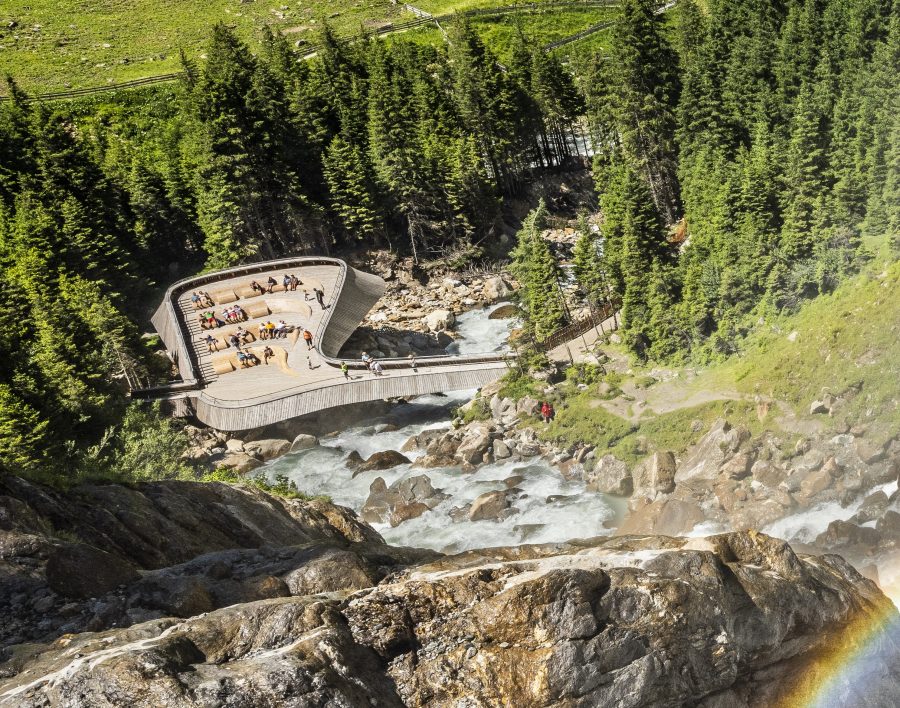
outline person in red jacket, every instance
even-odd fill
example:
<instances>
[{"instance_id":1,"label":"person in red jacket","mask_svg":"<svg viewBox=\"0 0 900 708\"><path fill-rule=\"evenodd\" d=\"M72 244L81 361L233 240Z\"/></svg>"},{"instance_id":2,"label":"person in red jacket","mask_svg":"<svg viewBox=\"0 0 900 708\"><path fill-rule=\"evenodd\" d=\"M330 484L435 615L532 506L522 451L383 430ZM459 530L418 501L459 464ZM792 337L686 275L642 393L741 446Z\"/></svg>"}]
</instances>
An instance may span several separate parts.
<instances>
[{"instance_id":1,"label":"person in red jacket","mask_svg":"<svg viewBox=\"0 0 900 708\"><path fill-rule=\"evenodd\" d=\"M540 408L541 416L545 424L549 424L551 415L552 409L549 403L545 401L542 403Z\"/></svg>"}]
</instances>

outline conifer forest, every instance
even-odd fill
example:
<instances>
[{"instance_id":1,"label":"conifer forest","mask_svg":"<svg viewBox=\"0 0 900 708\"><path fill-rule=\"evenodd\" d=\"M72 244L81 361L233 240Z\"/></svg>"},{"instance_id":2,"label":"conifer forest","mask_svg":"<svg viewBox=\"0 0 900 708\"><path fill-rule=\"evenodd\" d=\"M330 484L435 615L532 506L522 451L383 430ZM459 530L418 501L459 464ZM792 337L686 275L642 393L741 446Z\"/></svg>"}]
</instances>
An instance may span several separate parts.
<instances>
[{"instance_id":1,"label":"conifer forest","mask_svg":"<svg viewBox=\"0 0 900 708\"><path fill-rule=\"evenodd\" d=\"M601 218L599 230L584 223L575 251L574 273L586 302L619 302L623 340L638 361L707 361L739 352L742 338L761 313L789 311L834 288L878 253L900 254L900 6L892 0L681 0L663 13L652 0L623 0L606 50L572 51L563 59L520 32L503 63L463 16L447 25L446 41L428 43L397 36L343 41L324 23L314 56L303 59L283 33L266 31L258 50L221 23L212 28L204 61L182 58L182 78L176 83L64 101L32 101L10 75L0 111L0 446L0 467L65 476L126 460L134 474L169 452L176 428L151 408L129 405L128 387L148 385L167 376L145 332L149 315L167 284L190 273L297 253L339 253L387 247L423 262L462 247L498 253L497 233L509 200L522 197L538 176L590 163ZM548 292L559 286L558 267L539 234L545 209L535 204L509 253L527 326L539 340L565 324L566 312Z\"/></svg>"}]
</instances>

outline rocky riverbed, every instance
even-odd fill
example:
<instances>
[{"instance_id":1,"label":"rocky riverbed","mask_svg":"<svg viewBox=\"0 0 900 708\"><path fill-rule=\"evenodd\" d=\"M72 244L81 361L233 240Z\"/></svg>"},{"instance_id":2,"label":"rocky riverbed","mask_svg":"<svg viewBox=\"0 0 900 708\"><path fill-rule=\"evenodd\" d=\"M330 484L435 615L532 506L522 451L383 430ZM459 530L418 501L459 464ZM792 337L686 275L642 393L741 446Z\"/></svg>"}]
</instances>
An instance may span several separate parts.
<instances>
[{"instance_id":1,"label":"rocky riverbed","mask_svg":"<svg viewBox=\"0 0 900 708\"><path fill-rule=\"evenodd\" d=\"M809 697L826 678L844 705L893 706L900 700L898 613L877 587L836 556L799 555L783 542L751 531L691 539L634 536L479 550L453 555L391 547L347 509L322 502L290 501L223 484L167 483L76 488L64 494L8 477L0 488L1 604L5 621L0 636L0 706L129 705L139 706L286 705L461 705L769 706ZM834 671L833 658L855 651L854 672Z\"/></svg>"}]
</instances>

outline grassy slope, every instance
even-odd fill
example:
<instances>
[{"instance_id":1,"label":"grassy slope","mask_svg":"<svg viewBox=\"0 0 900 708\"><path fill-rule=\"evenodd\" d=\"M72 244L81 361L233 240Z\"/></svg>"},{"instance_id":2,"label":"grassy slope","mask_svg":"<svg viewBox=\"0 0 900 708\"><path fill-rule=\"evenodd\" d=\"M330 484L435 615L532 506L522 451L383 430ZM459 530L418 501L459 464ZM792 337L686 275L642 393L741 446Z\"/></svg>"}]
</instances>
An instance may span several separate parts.
<instances>
[{"instance_id":1,"label":"grassy slope","mask_svg":"<svg viewBox=\"0 0 900 708\"><path fill-rule=\"evenodd\" d=\"M799 313L763 323L747 341L744 353L674 385L658 384L648 391L648 411L633 424L607 409L593 387L580 394L570 389L556 420L545 435L570 442L585 441L610 450L621 458L632 462L653 449L681 450L693 443L716 417L725 416L733 422L742 422L755 433L767 428L783 433L778 404L762 421L757 417L756 396L777 401L801 418L807 414L811 402L828 392L838 396L859 385L860 394L847 396L832 418L820 415L813 418L827 430L862 423L870 427L867 436L881 440L900 432L900 262L853 278L833 293L809 302ZM652 410L654 401L665 400L655 389L666 390L665 398L688 400L700 391L722 398L656 415ZM702 421L699 434L690 429L693 420ZM636 379L646 372L634 371Z\"/></svg>"},{"instance_id":2,"label":"grassy slope","mask_svg":"<svg viewBox=\"0 0 900 708\"><path fill-rule=\"evenodd\" d=\"M38 92L99 85L179 70L178 52L181 47L194 59L201 57L212 25L219 21L231 25L247 40L254 41L265 24L288 32L291 38L307 38L322 19L326 17L338 33L347 34L358 32L363 23L406 19L412 17L388 0L260 0L245 3L235 0L95 0L87 3L77 0L9 0L0 6L0 63L4 72L13 74L26 89ZM19 24L10 31L6 25L13 20Z\"/></svg>"},{"instance_id":3,"label":"grassy slope","mask_svg":"<svg viewBox=\"0 0 900 708\"><path fill-rule=\"evenodd\" d=\"M37 93L115 83L179 70L179 48L191 58L201 60L211 26L220 21L234 27L243 38L255 44L264 25L285 31L292 40L311 39L318 24L326 18L340 35L355 35L362 27L412 19L412 15L388 0L259 0L244 3L236 0L105 0L10 0L0 5L0 71L13 75L26 90ZM523 26L544 42L574 33L610 14L611 10L601 8L523 16ZM509 0L444 0L421 3L422 7L441 14L457 10L510 4ZM492 21L478 21L487 39L506 47L515 21L510 17ZM431 30L426 41L440 41L440 34ZM7 28L12 21L18 24L14 29Z\"/></svg>"}]
</instances>

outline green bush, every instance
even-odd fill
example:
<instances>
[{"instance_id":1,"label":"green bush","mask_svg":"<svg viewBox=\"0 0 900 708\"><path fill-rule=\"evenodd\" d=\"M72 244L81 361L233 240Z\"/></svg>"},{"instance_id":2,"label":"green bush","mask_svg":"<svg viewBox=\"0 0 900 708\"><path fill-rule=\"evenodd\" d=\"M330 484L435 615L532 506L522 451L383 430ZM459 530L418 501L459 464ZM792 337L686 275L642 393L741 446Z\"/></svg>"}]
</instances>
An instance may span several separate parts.
<instances>
[{"instance_id":1,"label":"green bush","mask_svg":"<svg viewBox=\"0 0 900 708\"><path fill-rule=\"evenodd\" d=\"M257 488L265 492L288 499L297 499L305 501L317 501L332 502L331 498L326 495L309 495L299 490L296 483L283 474L276 475L271 483L266 477L260 474L249 476L243 475L230 468L220 467L215 470L204 474L200 481L209 482L221 482L231 484L246 484Z\"/></svg>"},{"instance_id":2,"label":"green bush","mask_svg":"<svg viewBox=\"0 0 900 708\"><path fill-rule=\"evenodd\" d=\"M598 383L604 379L605 373L605 369L601 366L586 362L582 362L569 367L565 370L565 376L567 381L575 385L582 384L590 386Z\"/></svg>"}]
</instances>

